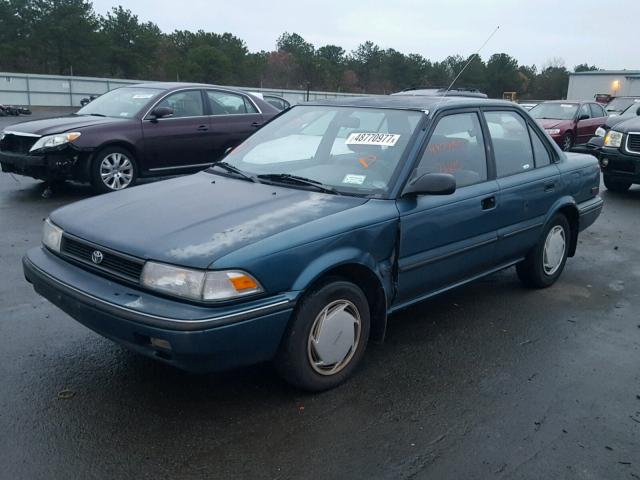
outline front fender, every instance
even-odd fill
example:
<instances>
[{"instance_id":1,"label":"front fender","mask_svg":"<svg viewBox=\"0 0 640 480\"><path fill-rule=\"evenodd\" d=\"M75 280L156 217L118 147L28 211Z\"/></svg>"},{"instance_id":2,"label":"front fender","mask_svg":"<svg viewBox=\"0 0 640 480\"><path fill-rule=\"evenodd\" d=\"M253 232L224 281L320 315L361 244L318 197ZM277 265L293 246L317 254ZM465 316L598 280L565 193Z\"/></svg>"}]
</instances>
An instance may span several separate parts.
<instances>
[{"instance_id":1,"label":"front fender","mask_svg":"<svg viewBox=\"0 0 640 480\"><path fill-rule=\"evenodd\" d=\"M315 259L306 266L300 273L293 283L293 290L298 291L302 291L306 289L329 271L348 264L356 264L367 268L376 276L385 289L385 293L389 294L383 282L383 276L380 271L381 265L377 263L371 254L353 247L348 246L333 250L328 252Z\"/></svg>"}]
</instances>

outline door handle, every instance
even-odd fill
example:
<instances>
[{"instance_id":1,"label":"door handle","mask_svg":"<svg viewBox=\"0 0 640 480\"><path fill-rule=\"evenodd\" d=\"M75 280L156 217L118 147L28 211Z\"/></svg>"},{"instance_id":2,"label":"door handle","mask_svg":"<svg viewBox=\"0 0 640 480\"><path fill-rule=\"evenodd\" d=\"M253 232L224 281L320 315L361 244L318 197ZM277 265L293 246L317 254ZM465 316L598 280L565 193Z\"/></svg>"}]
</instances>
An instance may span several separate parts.
<instances>
[{"instance_id":1,"label":"door handle","mask_svg":"<svg viewBox=\"0 0 640 480\"><path fill-rule=\"evenodd\" d=\"M197 127L197 131L208 131L209 127L205 125L201 125Z\"/></svg>"},{"instance_id":2,"label":"door handle","mask_svg":"<svg viewBox=\"0 0 640 480\"><path fill-rule=\"evenodd\" d=\"M490 197L484 198L481 202L482 209L485 210L490 210L496 207L496 199L495 195Z\"/></svg>"},{"instance_id":3,"label":"door handle","mask_svg":"<svg viewBox=\"0 0 640 480\"><path fill-rule=\"evenodd\" d=\"M261 127L262 125L262 123L258 122L253 122L251 125L252 127L257 128Z\"/></svg>"},{"instance_id":4,"label":"door handle","mask_svg":"<svg viewBox=\"0 0 640 480\"><path fill-rule=\"evenodd\" d=\"M544 191L546 192L550 192L555 190L556 184L555 182L548 182L544 184Z\"/></svg>"}]
</instances>

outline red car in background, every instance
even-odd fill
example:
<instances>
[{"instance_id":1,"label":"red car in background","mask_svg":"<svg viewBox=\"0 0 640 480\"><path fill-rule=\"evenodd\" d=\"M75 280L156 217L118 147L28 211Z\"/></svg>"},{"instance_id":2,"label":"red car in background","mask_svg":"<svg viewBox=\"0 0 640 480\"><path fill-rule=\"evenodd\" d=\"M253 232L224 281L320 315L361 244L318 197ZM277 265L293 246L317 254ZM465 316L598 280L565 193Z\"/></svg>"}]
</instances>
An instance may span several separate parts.
<instances>
[{"instance_id":1,"label":"red car in background","mask_svg":"<svg viewBox=\"0 0 640 480\"><path fill-rule=\"evenodd\" d=\"M529 114L538 121L538 122L560 147L565 151L571 150L574 146L585 145L591 137L595 136L595 131L605 123L608 117L604 108L599 104L593 101L580 102L560 100L558 101L548 101L541 103L530 110Z\"/></svg>"}]
</instances>

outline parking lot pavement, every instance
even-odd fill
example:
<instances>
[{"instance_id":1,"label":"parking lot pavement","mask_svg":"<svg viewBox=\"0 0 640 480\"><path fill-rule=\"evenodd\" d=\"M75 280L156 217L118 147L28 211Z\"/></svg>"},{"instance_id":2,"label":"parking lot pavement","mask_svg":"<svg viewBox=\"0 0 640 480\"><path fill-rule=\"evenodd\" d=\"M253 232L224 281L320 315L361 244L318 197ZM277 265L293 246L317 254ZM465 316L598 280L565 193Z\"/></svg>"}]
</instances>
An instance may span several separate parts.
<instances>
[{"instance_id":1,"label":"parking lot pavement","mask_svg":"<svg viewBox=\"0 0 640 480\"><path fill-rule=\"evenodd\" d=\"M136 355L87 330L34 293L23 278L20 260L26 249L39 244L42 220L55 208L89 195L88 187L68 185L51 198L41 199L41 183L0 173L0 475L1 479L118 478L375 478L640 479L640 255L639 232L640 190L636 187L627 195L603 194L606 209L596 224L582 235L578 251L555 286L543 291L524 290L511 269L392 316L385 345L372 345L356 377L338 389L318 395L301 394L282 383L268 364L217 375L190 375Z\"/></svg>"}]
</instances>

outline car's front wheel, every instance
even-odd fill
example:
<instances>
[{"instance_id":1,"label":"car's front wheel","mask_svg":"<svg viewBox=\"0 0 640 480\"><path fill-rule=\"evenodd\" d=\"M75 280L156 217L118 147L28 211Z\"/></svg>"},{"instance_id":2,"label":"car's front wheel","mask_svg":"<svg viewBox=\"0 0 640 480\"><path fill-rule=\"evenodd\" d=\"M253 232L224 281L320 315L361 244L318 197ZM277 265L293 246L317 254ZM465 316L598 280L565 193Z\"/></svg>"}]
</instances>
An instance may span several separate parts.
<instances>
[{"instance_id":1,"label":"car's front wheel","mask_svg":"<svg viewBox=\"0 0 640 480\"><path fill-rule=\"evenodd\" d=\"M305 295L299 304L275 360L276 369L285 380L299 388L311 391L323 391L337 386L351 375L362 358L367 345L370 327L370 311L366 296L360 288L353 283L337 278L329 278Z\"/></svg>"},{"instance_id":2,"label":"car's front wheel","mask_svg":"<svg viewBox=\"0 0 640 480\"><path fill-rule=\"evenodd\" d=\"M94 189L101 193L105 193L124 189L133 185L137 178L138 173L136 161L133 155L125 149L120 147L107 147L96 154L91 165L91 183Z\"/></svg>"},{"instance_id":3,"label":"car's front wheel","mask_svg":"<svg viewBox=\"0 0 640 480\"><path fill-rule=\"evenodd\" d=\"M537 288L545 288L551 286L560 276L564 268L567 259L571 235L569 223L565 215L558 213L548 223L539 241L523 261L516 266L518 276L525 286Z\"/></svg>"},{"instance_id":4,"label":"car's front wheel","mask_svg":"<svg viewBox=\"0 0 640 480\"><path fill-rule=\"evenodd\" d=\"M631 186L631 182L627 182L614 180L610 178L606 175L604 175L604 183L606 188L612 192L621 193L627 192Z\"/></svg>"},{"instance_id":5,"label":"car's front wheel","mask_svg":"<svg viewBox=\"0 0 640 480\"><path fill-rule=\"evenodd\" d=\"M574 142L574 138L571 132L566 132L562 139L561 146L561 147L563 151L570 151L573 147Z\"/></svg>"}]
</instances>

